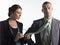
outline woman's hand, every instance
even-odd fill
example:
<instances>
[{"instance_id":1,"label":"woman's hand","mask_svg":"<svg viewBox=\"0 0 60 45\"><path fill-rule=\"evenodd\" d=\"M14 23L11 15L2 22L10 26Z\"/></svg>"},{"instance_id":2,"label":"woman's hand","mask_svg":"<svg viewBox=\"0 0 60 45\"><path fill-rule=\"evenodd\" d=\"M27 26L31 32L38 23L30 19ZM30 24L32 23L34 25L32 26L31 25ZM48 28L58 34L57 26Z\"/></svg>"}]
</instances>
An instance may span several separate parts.
<instances>
[{"instance_id":1,"label":"woman's hand","mask_svg":"<svg viewBox=\"0 0 60 45\"><path fill-rule=\"evenodd\" d=\"M24 37L22 33L18 33L15 38L15 42L16 41Z\"/></svg>"},{"instance_id":2,"label":"woman's hand","mask_svg":"<svg viewBox=\"0 0 60 45\"><path fill-rule=\"evenodd\" d=\"M18 33L16 36L16 38L18 38L19 39L24 37L22 33Z\"/></svg>"}]
</instances>

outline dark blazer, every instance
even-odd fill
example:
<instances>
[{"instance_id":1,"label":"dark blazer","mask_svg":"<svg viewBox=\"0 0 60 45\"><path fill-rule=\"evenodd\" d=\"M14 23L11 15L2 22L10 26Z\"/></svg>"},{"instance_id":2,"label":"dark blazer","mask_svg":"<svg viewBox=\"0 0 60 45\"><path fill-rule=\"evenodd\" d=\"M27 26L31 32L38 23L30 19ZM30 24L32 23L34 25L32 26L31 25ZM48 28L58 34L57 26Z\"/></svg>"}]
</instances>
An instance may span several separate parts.
<instances>
[{"instance_id":1,"label":"dark blazer","mask_svg":"<svg viewBox=\"0 0 60 45\"><path fill-rule=\"evenodd\" d=\"M1 43L1 29L0 31L0 45ZM0 24L0 30L1 28L1 22Z\"/></svg>"},{"instance_id":2,"label":"dark blazer","mask_svg":"<svg viewBox=\"0 0 60 45\"><path fill-rule=\"evenodd\" d=\"M60 40L60 31L59 33L60 29L60 21L56 19L53 18L52 20L51 31L52 29L51 37L51 41L50 45L60 45L60 42L59 44ZM28 30L26 33L30 33L35 32L42 26L44 22L44 18L36 20L35 20L32 25ZM41 39L42 35L44 32L44 31L38 34L35 34L35 38L36 42L35 45L42 45L42 43Z\"/></svg>"},{"instance_id":3,"label":"dark blazer","mask_svg":"<svg viewBox=\"0 0 60 45\"><path fill-rule=\"evenodd\" d=\"M11 31L9 30L9 23L8 22L9 19L6 20L5 21L2 21L0 22L0 45L15 45L14 39L16 38L12 35ZM25 42L24 38L22 38L18 40L21 42L22 45L27 42L29 45L31 45L32 43L30 43L30 42L34 42L32 40L26 40ZM22 34L22 28L23 28L23 24L17 21L18 26L19 27ZM30 42L29 41L30 41Z\"/></svg>"}]
</instances>

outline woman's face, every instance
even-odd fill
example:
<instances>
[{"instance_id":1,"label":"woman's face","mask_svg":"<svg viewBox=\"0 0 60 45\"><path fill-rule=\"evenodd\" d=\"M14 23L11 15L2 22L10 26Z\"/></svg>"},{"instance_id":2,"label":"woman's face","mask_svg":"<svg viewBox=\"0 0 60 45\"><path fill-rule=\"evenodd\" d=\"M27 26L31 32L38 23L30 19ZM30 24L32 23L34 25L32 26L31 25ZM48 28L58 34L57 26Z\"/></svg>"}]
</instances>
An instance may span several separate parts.
<instances>
[{"instance_id":1,"label":"woman's face","mask_svg":"<svg viewBox=\"0 0 60 45\"><path fill-rule=\"evenodd\" d=\"M19 7L18 10L17 8L13 14L12 12L12 18L15 19L19 19L21 17L22 11Z\"/></svg>"}]
</instances>

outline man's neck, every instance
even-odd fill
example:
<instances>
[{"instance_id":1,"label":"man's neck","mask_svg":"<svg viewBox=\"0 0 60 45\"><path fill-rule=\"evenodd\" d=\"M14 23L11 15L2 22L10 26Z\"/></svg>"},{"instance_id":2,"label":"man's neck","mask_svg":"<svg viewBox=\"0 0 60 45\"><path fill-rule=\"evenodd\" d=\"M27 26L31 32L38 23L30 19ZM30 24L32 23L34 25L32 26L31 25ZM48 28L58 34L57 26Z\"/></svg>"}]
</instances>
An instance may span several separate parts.
<instances>
[{"instance_id":1,"label":"man's neck","mask_svg":"<svg viewBox=\"0 0 60 45\"><path fill-rule=\"evenodd\" d=\"M47 19L48 19L48 20L52 18L52 16L48 17L43 17Z\"/></svg>"}]
</instances>

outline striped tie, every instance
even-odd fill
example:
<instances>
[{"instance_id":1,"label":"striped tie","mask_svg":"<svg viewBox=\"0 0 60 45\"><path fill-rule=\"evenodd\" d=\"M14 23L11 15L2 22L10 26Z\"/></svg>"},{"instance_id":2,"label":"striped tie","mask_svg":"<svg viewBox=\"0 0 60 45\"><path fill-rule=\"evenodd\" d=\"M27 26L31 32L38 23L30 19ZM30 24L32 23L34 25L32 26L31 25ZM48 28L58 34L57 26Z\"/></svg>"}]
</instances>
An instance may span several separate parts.
<instances>
[{"instance_id":1,"label":"striped tie","mask_svg":"<svg viewBox=\"0 0 60 45\"><path fill-rule=\"evenodd\" d=\"M50 32L51 28L51 24L48 20L47 32L46 39L43 40L43 45L50 45L50 34L51 30Z\"/></svg>"},{"instance_id":2,"label":"striped tie","mask_svg":"<svg viewBox=\"0 0 60 45\"><path fill-rule=\"evenodd\" d=\"M45 28L49 25L48 20L45 20L44 24L35 32L33 33L27 33L26 35L38 34L39 33L43 31L44 31Z\"/></svg>"}]
</instances>

